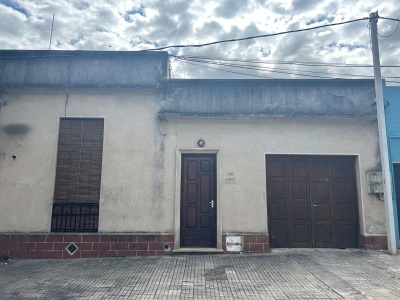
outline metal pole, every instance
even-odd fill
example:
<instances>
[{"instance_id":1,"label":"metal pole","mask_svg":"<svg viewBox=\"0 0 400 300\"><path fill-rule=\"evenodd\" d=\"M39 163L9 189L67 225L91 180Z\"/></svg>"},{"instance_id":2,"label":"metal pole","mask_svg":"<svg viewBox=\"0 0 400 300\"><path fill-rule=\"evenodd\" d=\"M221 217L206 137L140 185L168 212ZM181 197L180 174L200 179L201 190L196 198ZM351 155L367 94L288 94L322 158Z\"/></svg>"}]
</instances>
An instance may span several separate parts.
<instances>
[{"instance_id":1,"label":"metal pole","mask_svg":"<svg viewBox=\"0 0 400 300\"><path fill-rule=\"evenodd\" d=\"M53 16L52 23L51 32L49 44L49 51L51 49L52 37L53 33L54 19L55 14L53 12Z\"/></svg>"},{"instance_id":2,"label":"metal pole","mask_svg":"<svg viewBox=\"0 0 400 300\"><path fill-rule=\"evenodd\" d=\"M379 50L377 30L378 12L369 14L370 19L371 41L372 53L373 57L374 73L375 86L377 114L379 134L380 148L381 160L384 183L384 193L386 217L387 236L388 246L388 250L390 254L396 254L396 244L394 220L392 190L392 186L389 163L386 128L384 104L381 75L380 66Z\"/></svg>"}]
</instances>

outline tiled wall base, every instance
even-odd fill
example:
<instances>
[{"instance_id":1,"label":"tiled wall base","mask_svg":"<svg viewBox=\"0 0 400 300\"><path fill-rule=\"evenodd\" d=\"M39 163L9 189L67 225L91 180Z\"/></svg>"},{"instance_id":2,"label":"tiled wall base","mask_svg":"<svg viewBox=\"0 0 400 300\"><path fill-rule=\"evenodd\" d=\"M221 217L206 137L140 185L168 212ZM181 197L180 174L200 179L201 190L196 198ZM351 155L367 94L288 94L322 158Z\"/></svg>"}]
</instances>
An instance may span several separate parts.
<instances>
[{"instance_id":1,"label":"tiled wall base","mask_svg":"<svg viewBox=\"0 0 400 300\"><path fill-rule=\"evenodd\" d=\"M270 251L269 244L269 236L264 234L265 235L241 235L244 239L243 238L244 242L243 252L248 253L265 253ZM223 249L225 253L227 251L226 244L226 235L223 235L222 239L223 241Z\"/></svg>"},{"instance_id":2,"label":"tiled wall base","mask_svg":"<svg viewBox=\"0 0 400 300\"><path fill-rule=\"evenodd\" d=\"M365 236L361 235L360 238L360 248L370 250L382 250L387 249L387 237L385 236Z\"/></svg>"},{"instance_id":3,"label":"tiled wall base","mask_svg":"<svg viewBox=\"0 0 400 300\"><path fill-rule=\"evenodd\" d=\"M75 258L133 256L143 256L166 255L170 254L173 249L174 235L115 235L93 234L0 234L0 259L10 258L13 259L64 259ZM269 252L269 239L267 235L244 235L244 252L251 253L260 253ZM66 249L72 242L78 249L71 255ZM223 249L226 253L226 237L224 234L223 239Z\"/></svg>"},{"instance_id":4,"label":"tiled wall base","mask_svg":"<svg viewBox=\"0 0 400 300\"><path fill-rule=\"evenodd\" d=\"M171 253L174 239L173 235L113 235L91 234L49 234L37 235L9 234L0 234L0 259L10 258L13 259L60 259L98 257L138 256L144 256L165 255ZM74 243L78 249L72 255L65 249L70 243ZM165 248L168 248L166 252Z\"/></svg>"},{"instance_id":5,"label":"tiled wall base","mask_svg":"<svg viewBox=\"0 0 400 300\"><path fill-rule=\"evenodd\" d=\"M135 256L144 256L167 255L173 250L174 240L174 235L114 235L92 234L0 234L0 259L10 258L13 259L58 259L100 257ZM250 253L265 253L270 251L268 235L244 235L244 243L243 252ZM387 240L386 236L360 236L360 249L376 250L387 249ZM72 255L65 249L70 243L74 243L78 249ZM223 249L226 253L226 235L223 235Z\"/></svg>"}]
</instances>

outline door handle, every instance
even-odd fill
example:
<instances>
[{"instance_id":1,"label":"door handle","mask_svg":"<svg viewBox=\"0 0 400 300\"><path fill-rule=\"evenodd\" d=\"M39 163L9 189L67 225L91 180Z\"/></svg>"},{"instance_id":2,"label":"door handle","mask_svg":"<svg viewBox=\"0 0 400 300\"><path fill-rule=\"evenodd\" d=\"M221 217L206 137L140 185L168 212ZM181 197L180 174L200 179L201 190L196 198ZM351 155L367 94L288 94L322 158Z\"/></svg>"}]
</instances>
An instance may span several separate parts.
<instances>
[{"instance_id":1,"label":"door handle","mask_svg":"<svg viewBox=\"0 0 400 300\"><path fill-rule=\"evenodd\" d=\"M214 208L214 200L211 200L209 203L211 204L211 208Z\"/></svg>"},{"instance_id":2,"label":"door handle","mask_svg":"<svg viewBox=\"0 0 400 300\"><path fill-rule=\"evenodd\" d=\"M315 204L313 206L315 207L319 206Z\"/></svg>"}]
</instances>

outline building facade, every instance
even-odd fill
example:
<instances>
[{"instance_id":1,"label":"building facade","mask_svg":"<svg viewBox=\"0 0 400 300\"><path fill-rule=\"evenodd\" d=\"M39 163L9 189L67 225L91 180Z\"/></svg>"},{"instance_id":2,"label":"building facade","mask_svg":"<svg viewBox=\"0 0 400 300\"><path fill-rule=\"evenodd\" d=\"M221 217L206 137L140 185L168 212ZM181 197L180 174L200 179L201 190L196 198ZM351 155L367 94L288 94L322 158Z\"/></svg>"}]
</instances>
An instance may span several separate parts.
<instances>
[{"instance_id":1,"label":"building facade","mask_svg":"<svg viewBox=\"0 0 400 300\"><path fill-rule=\"evenodd\" d=\"M376 119L373 80L168 80L168 55L163 52L0 51L0 141L0 239L2 256L14 258L70 258L115 256L160 255L174 252L221 252L225 251L268 252L271 247L314 247L382 249L386 247L386 236L384 204L375 195L367 193L366 172L381 171Z\"/></svg>"},{"instance_id":2,"label":"building facade","mask_svg":"<svg viewBox=\"0 0 400 300\"><path fill-rule=\"evenodd\" d=\"M400 113L400 87L390 86L383 86L385 106L387 135L388 139L389 161L392 178L393 200L393 208L397 247L400 247L399 226L400 201L398 201L400 193L400 124L398 121L398 117Z\"/></svg>"}]
</instances>

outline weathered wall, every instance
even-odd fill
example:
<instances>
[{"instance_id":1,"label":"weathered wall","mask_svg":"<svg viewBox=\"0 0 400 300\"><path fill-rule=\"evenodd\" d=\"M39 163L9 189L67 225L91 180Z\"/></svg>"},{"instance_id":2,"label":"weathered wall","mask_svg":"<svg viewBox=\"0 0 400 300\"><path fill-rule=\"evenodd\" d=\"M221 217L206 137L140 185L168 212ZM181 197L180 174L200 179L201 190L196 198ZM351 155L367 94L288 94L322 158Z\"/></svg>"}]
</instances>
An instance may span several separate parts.
<instances>
[{"instance_id":1,"label":"weathered wall","mask_svg":"<svg viewBox=\"0 0 400 300\"><path fill-rule=\"evenodd\" d=\"M376 122L372 120L352 119L309 119L233 118L203 118L167 117L165 138L166 158L165 168L166 172L166 199L174 197L175 155L176 149L196 149L200 152L209 149L218 149L220 156L220 164L218 168L218 182L220 186L220 201L222 205L223 233L266 233L267 221L265 162L265 154L299 154L332 155L353 155L358 157L357 162L359 177L357 184L359 188L359 210L360 230L361 234L366 235L372 234L376 235L385 234L384 204L374 196L367 194L365 172L371 170L380 170ZM196 143L201 137L206 143L204 148L198 149Z\"/></svg>"},{"instance_id":2,"label":"weathered wall","mask_svg":"<svg viewBox=\"0 0 400 300\"><path fill-rule=\"evenodd\" d=\"M157 108L154 104L154 91L124 90L75 90L5 90L1 97L8 103L0 108L0 232L50 232L51 209L55 177L59 119L64 116L71 117L104 117L105 125L100 208L100 232L173 232L173 206L165 202L163 195L163 185L158 180L163 164L158 160L159 148Z\"/></svg>"},{"instance_id":3,"label":"weathered wall","mask_svg":"<svg viewBox=\"0 0 400 300\"><path fill-rule=\"evenodd\" d=\"M350 109L342 98L340 107L334 110L330 108L334 98L323 101L310 90L297 87L297 93L290 92L290 87L261 88L260 98L248 93L250 89L242 87L238 90L247 89L246 93L229 92L225 86L220 91L217 86L191 88L185 92L181 89L167 96L158 94L153 90L119 89L7 89L2 91L1 98L8 103L0 108L0 232L46 232L50 230L51 209L55 174L59 118L64 116L71 117L105 117L104 148L100 208L100 232L145 232L172 233L174 229L174 216L176 188L176 151L180 149L198 150L196 143L200 137L206 141L205 149L219 150L220 165L218 165L223 233L267 233L265 166L265 154L298 154L353 155L358 157L357 163L359 199L360 232L364 235L385 235L384 204L373 196L366 194L365 171L380 171L379 153L376 124L372 115L371 87L367 84L353 90L348 86L342 89L343 94L355 107L347 118L334 118L338 113ZM278 118L270 105L287 108L291 118ZM311 97L314 105L306 104L302 114L295 115L296 103L302 103ZM290 94L277 104L278 90ZM187 116L196 115L215 115L211 118ZM233 99L231 105L223 105L225 92L227 103ZM239 107L240 98L247 104ZM340 88L336 87L334 94L339 94ZM366 97L363 104L360 95ZM228 114L239 117L223 117Z\"/></svg>"},{"instance_id":4,"label":"weathered wall","mask_svg":"<svg viewBox=\"0 0 400 300\"><path fill-rule=\"evenodd\" d=\"M169 80L164 82L162 109L161 114L168 115L209 116L258 116L303 116L308 117L335 116L355 118L375 116L374 103L374 83L370 80Z\"/></svg>"},{"instance_id":5,"label":"weathered wall","mask_svg":"<svg viewBox=\"0 0 400 300\"><path fill-rule=\"evenodd\" d=\"M163 78L167 77L168 52L163 52L99 51L46 51L0 50L0 87L115 87L152 87L158 84Z\"/></svg>"}]
</instances>

